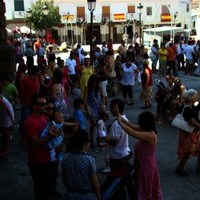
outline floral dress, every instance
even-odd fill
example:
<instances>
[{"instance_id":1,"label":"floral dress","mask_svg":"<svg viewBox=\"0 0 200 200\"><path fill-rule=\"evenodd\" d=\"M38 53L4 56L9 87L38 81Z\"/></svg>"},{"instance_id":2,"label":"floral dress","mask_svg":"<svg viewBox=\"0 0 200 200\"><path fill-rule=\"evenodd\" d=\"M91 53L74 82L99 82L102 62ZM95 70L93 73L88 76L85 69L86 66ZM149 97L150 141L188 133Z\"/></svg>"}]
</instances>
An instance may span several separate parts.
<instances>
[{"instance_id":1,"label":"floral dress","mask_svg":"<svg viewBox=\"0 0 200 200\"><path fill-rule=\"evenodd\" d=\"M197 156L199 155L200 143L200 133L197 129L193 129L195 130L191 133L188 133L182 130L180 130L179 136L178 153L178 158L180 159L184 159L185 157L192 156ZM196 109L188 106L186 107L185 108L183 114L184 119L187 121L188 121L193 118L195 118L198 122L198 116L196 116L194 109Z\"/></svg>"}]
</instances>

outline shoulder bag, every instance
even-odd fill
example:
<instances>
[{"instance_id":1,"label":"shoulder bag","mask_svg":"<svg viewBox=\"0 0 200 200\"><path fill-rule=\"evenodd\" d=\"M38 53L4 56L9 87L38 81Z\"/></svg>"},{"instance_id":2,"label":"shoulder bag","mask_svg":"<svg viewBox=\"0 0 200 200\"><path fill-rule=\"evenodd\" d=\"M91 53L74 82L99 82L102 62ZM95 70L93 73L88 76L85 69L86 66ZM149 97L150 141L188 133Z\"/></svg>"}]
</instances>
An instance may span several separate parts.
<instances>
[{"instance_id":1,"label":"shoulder bag","mask_svg":"<svg viewBox=\"0 0 200 200\"><path fill-rule=\"evenodd\" d=\"M173 124L171 125L182 130L186 132L191 133L194 131L195 127L191 125L184 119L183 115L184 109L188 106L184 106L183 110L182 111L180 115L179 112L173 120L171 124Z\"/></svg>"}]
</instances>

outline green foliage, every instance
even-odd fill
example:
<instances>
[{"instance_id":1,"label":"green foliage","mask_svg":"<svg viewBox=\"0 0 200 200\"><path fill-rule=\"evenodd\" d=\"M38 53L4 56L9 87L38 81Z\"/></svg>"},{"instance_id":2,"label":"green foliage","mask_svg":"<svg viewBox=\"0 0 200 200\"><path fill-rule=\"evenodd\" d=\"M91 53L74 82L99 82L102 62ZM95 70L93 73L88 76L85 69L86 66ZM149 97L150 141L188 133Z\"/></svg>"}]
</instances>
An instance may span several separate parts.
<instances>
[{"instance_id":1,"label":"green foliage","mask_svg":"<svg viewBox=\"0 0 200 200\"><path fill-rule=\"evenodd\" d=\"M59 13L59 7L54 5L54 4L53 0L49 1L50 0L37 0L36 2L31 5L30 9L32 12L32 16L30 17L26 16L25 18L25 22L28 24L32 23L33 29L38 30L48 30L55 26L59 25L61 22L61 17ZM45 4L49 9L49 13L46 17L43 13L43 11L42 9Z\"/></svg>"}]
</instances>

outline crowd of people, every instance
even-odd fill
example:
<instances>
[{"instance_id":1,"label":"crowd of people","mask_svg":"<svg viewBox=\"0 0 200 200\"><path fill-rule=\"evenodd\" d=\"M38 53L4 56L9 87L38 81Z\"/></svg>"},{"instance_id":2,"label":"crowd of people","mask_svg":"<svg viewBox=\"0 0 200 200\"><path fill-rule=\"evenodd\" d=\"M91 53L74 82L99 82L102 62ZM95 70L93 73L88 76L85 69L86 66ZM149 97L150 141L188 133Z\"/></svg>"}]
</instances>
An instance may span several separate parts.
<instances>
[{"instance_id":1,"label":"crowd of people","mask_svg":"<svg viewBox=\"0 0 200 200\"><path fill-rule=\"evenodd\" d=\"M134 152L135 183L136 183L137 198L141 200L159 200L163 198L156 158L157 133L156 122L163 123L164 119L172 120L182 109L185 104L190 105L184 110L183 117L195 127L194 133L187 133L181 129L179 140L178 154L180 162L175 172L180 175L189 175L183 170L187 160L193 155L198 157L198 162L196 173L200 173L200 156L199 152L200 140L199 133L200 125L198 116L199 106L193 103L199 101L197 91L187 89L177 76L180 69L191 75L197 72L200 63L198 57L200 50L198 41L196 46L189 41L187 46L182 41L176 45L171 42L164 44L160 47L155 39L149 55L143 45L135 44L127 48L123 40L116 53L114 52L112 40L103 43L101 48L94 43L91 59L79 44L71 51L69 57L63 60L53 52L53 46L49 46L47 52L42 46L40 37L33 45L29 45L24 54L20 54L20 45L19 40L15 45L17 72L15 80L11 80L9 74L0 78L0 129L3 144L0 150L0 157L10 154L10 142L12 127L16 125L14 110L17 105L21 104L21 116L20 123L21 143L28 146L28 164L33 181L35 200L61 198L61 194L55 189L58 176L58 167L61 162L63 180L66 190L65 199L85 199L90 200L101 199L100 187L98 182L95 159L87 153L89 148L105 152L105 172L113 172L128 162L131 155L129 145L128 135L138 139ZM141 87L140 97L144 104L141 108L146 110L138 116L138 125L132 124L127 118L124 112L124 106L131 106L135 104L133 86ZM166 78L166 85L160 81L156 82L157 90L153 96L152 88L154 81L152 75L158 71L160 77ZM152 100L156 101L157 107L156 114L147 111L152 105ZM186 57L186 65L182 60L181 51ZM37 58L37 65L33 64L35 54ZM69 107L73 107L73 114L69 113ZM123 100L115 97L121 93ZM110 105L108 105L108 96L112 98ZM153 62L149 67L149 60ZM111 116L107 116L109 109ZM89 123L89 127L87 127L86 119ZM192 145L188 148L188 141ZM196 61L198 66L194 69ZM156 67L159 60L159 68ZM194 57L189 57L190 53Z\"/></svg>"}]
</instances>

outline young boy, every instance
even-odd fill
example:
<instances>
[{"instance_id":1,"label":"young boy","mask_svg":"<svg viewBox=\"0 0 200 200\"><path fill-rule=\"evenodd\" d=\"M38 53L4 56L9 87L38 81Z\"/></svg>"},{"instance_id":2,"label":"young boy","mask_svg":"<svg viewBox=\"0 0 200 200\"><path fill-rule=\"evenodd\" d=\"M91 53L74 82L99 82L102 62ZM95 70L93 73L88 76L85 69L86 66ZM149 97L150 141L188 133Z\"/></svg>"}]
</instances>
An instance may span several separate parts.
<instances>
[{"instance_id":1,"label":"young boy","mask_svg":"<svg viewBox=\"0 0 200 200\"><path fill-rule=\"evenodd\" d=\"M110 110L113 116L114 116L114 120L110 127L108 131L108 136L106 139L107 145L108 143L110 158L110 166L111 172L116 170L123 166L124 164L128 162L128 160L130 153L129 143L128 139L128 135L121 127L118 122L116 118L116 114L114 111L114 106L118 106L120 114L122 114L122 117L126 119L127 120L126 116L124 114L123 116L124 106L124 102L120 99L116 99L113 99L110 104Z\"/></svg>"},{"instance_id":2,"label":"young boy","mask_svg":"<svg viewBox=\"0 0 200 200\"><path fill-rule=\"evenodd\" d=\"M80 128L86 130L85 117L83 113L84 101L80 98L76 98L78 99L75 99L73 103L74 111L74 117L79 123L80 124Z\"/></svg>"}]
</instances>

